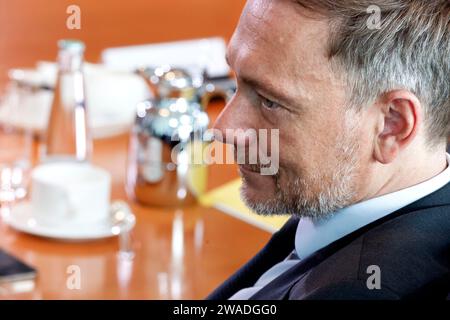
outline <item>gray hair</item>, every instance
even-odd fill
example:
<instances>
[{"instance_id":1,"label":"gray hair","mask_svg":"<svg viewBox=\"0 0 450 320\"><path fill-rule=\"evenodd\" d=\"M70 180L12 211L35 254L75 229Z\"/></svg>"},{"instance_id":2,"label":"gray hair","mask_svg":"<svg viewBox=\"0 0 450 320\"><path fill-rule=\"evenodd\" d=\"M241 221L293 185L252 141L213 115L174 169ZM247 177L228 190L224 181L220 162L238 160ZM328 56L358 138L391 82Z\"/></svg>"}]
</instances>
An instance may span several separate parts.
<instances>
[{"instance_id":1,"label":"gray hair","mask_svg":"<svg viewBox=\"0 0 450 320\"><path fill-rule=\"evenodd\" d=\"M352 106L362 107L373 103L380 95L395 89L406 89L415 94L424 106L428 138L431 146L440 143L450 135L450 0L293 0L306 8L330 18L329 57L337 68L336 71L344 73L351 89L350 102ZM367 9L374 6L380 10L381 16L379 28L370 28L367 23L371 16Z\"/></svg>"}]
</instances>

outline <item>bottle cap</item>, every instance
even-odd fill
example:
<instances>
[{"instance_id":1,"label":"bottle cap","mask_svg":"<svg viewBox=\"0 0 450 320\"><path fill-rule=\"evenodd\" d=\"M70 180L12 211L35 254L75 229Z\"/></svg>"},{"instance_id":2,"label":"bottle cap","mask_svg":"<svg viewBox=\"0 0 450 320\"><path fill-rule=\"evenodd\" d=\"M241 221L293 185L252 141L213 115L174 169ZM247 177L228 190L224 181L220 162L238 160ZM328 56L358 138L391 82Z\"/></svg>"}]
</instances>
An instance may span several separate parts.
<instances>
[{"instance_id":1,"label":"bottle cap","mask_svg":"<svg viewBox=\"0 0 450 320\"><path fill-rule=\"evenodd\" d=\"M58 46L60 50L67 50L75 52L83 52L85 49L85 45L82 41L71 39L64 39L59 41L58 42Z\"/></svg>"}]
</instances>

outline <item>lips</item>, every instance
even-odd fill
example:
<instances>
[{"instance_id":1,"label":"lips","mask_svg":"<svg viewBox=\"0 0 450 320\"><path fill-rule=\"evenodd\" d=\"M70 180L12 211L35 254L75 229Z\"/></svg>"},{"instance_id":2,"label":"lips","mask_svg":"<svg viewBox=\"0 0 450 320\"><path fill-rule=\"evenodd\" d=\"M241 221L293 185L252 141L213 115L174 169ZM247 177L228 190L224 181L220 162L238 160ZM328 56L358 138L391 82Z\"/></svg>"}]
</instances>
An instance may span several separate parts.
<instances>
[{"instance_id":1,"label":"lips","mask_svg":"<svg viewBox=\"0 0 450 320\"><path fill-rule=\"evenodd\" d=\"M242 164L238 166L243 170L255 173L260 173L261 171L261 167L258 165L246 164Z\"/></svg>"}]
</instances>

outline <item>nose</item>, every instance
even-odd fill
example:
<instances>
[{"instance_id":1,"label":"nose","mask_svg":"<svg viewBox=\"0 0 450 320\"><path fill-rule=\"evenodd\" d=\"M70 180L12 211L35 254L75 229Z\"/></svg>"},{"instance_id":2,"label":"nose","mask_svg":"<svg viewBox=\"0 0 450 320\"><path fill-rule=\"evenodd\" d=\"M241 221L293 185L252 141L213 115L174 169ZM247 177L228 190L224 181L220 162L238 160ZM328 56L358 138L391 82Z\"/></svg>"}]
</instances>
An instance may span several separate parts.
<instances>
[{"instance_id":1,"label":"nose","mask_svg":"<svg viewBox=\"0 0 450 320\"><path fill-rule=\"evenodd\" d=\"M251 128L255 128L254 117L252 113L251 107L247 101L237 93L236 93L222 111L215 122L213 128L215 135L215 140L222 143L237 145L243 143L238 137L240 132L244 132ZM250 143L247 140L245 143Z\"/></svg>"}]
</instances>

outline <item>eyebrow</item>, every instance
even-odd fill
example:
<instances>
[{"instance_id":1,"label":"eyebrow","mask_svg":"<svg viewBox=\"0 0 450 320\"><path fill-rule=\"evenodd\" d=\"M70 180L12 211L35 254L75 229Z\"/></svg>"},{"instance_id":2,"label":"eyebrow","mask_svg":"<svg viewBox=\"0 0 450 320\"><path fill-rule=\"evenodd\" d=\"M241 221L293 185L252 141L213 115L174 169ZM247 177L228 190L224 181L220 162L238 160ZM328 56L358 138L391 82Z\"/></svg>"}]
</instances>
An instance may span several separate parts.
<instances>
[{"instance_id":1,"label":"eyebrow","mask_svg":"<svg viewBox=\"0 0 450 320\"><path fill-rule=\"evenodd\" d=\"M296 105L292 98L284 94L278 89L271 84L262 82L258 79L249 76L243 75L238 75L236 72L236 76L243 82L247 85L260 91L265 94L270 96L266 98L272 98L276 100L280 103L287 106L291 106ZM227 52L225 58L227 63L231 68L230 58Z\"/></svg>"}]
</instances>

